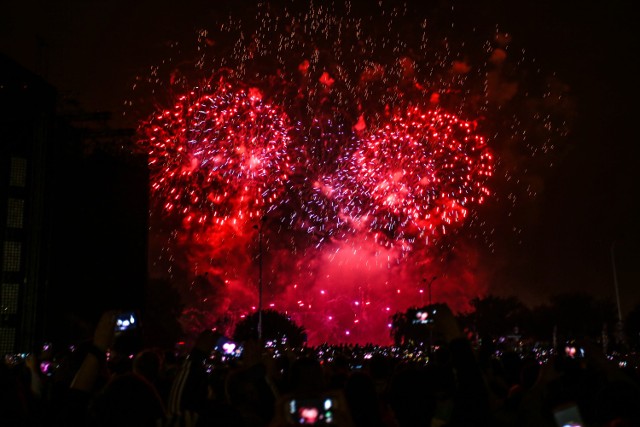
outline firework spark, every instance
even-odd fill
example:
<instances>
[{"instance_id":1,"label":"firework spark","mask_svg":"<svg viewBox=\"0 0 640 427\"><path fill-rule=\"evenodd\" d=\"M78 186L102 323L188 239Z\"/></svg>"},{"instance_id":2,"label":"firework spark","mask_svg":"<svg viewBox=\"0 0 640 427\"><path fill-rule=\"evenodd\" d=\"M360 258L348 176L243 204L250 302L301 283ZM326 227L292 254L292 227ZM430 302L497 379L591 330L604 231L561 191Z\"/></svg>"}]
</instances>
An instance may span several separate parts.
<instances>
[{"instance_id":1,"label":"firework spark","mask_svg":"<svg viewBox=\"0 0 640 427\"><path fill-rule=\"evenodd\" d=\"M350 4L306 7L284 1L284 7L262 2L258 8L223 18L198 34L199 42L190 62L176 58L152 69L147 81L153 93L180 94L140 125L140 144L149 153L154 201L164 214L153 219L181 218L154 263L170 272L189 303L184 315L201 318L186 329L246 315L257 307L257 281L265 284L265 307L287 312L309 330L310 341L390 342L387 321L393 313L425 302L424 277L439 276L434 301L446 301L455 309L467 309L469 300L487 290L489 271L479 254L478 241L490 245L494 229L478 214L487 200L514 208L517 197L536 192L520 165L551 151L554 137L565 130L560 91L528 89L524 97L517 69L526 62L509 51L510 37L499 32L467 40L450 33L451 25L412 15L406 7L378 5L360 16ZM194 277L201 281L205 272L209 297L193 296ZM502 195L492 189L499 170L503 184ZM265 266L259 279L258 256ZM173 57L183 48L173 43ZM190 81L208 81L194 88Z\"/></svg>"},{"instance_id":2,"label":"firework spark","mask_svg":"<svg viewBox=\"0 0 640 427\"><path fill-rule=\"evenodd\" d=\"M262 216L279 203L279 197L291 172L289 153L290 129L288 117L281 109L263 102L260 91L254 88L237 87L222 77L178 98L173 108L159 112L141 126L141 143L148 146L149 164L153 171L151 188L155 197L163 202L163 209L168 213L176 212L188 222L194 221L200 224L234 222Z\"/></svg>"},{"instance_id":3,"label":"firework spark","mask_svg":"<svg viewBox=\"0 0 640 427\"><path fill-rule=\"evenodd\" d=\"M447 233L446 229L464 222L468 214L468 205L481 204L490 193L485 183L492 174L492 155L483 137L475 133L476 124L462 120L455 116L442 111L423 109L415 106L405 108L392 116L391 120L369 133L355 155L356 176L363 184L364 191L372 199L371 215L367 215L370 229L381 232L389 240L411 240L421 236L427 238Z\"/></svg>"}]
</instances>

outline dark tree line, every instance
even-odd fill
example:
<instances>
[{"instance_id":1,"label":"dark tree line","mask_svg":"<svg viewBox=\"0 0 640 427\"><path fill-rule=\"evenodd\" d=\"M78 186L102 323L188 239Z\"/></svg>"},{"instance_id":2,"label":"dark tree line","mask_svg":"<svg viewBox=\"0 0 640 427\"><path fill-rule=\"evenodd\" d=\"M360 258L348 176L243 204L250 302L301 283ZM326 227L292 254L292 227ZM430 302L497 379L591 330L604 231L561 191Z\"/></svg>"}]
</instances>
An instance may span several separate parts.
<instances>
[{"instance_id":1,"label":"dark tree line","mask_svg":"<svg viewBox=\"0 0 640 427\"><path fill-rule=\"evenodd\" d=\"M564 293L553 296L547 303L534 307L528 307L514 296L506 297L489 295L471 300L472 311L457 314L460 326L473 336L486 340L503 336L518 335L526 339L551 343L555 337L558 343L575 338L587 338L599 342L605 337L611 344L616 342L617 311L612 301L598 299L586 293ZM149 340L159 345L172 345L185 334L177 321L183 308L176 290L167 283L157 282L153 284L153 292L149 292L149 301L144 321ZM430 336L429 327L415 321L418 312L428 307L412 307L403 312L395 313L391 318L391 335L396 344L426 342L430 339L438 340L438 336ZM290 345L301 345L306 339L304 325L299 326L285 315L266 309L263 313L263 337L267 340L281 340L285 335ZM623 338L629 349L640 349L640 303L623 318L624 333ZM235 325L235 339L242 341L257 337L257 312ZM220 325L204 325L210 327Z\"/></svg>"},{"instance_id":2,"label":"dark tree line","mask_svg":"<svg viewBox=\"0 0 640 427\"><path fill-rule=\"evenodd\" d=\"M618 342L621 337L630 348L637 348L640 344L640 304L623 320L625 334L621 336L617 331L618 318L614 303L609 300L602 300L583 292L558 294L550 298L546 304L530 308L514 296L506 297L490 295L480 298L474 298L471 302L472 308L470 312L458 314L459 323L471 335L487 339L509 336L520 336L525 339L551 343L554 339L559 343L573 339L585 338L600 342L604 339L612 343ZM429 307L413 307L404 312L395 313L392 317L392 336L397 344L422 341L426 340L429 333L429 326L415 322L416 312L423 311Z\"/></svg>"},{"instance_id":3,"label":"dark tree line","mask_svg":"<svg viewBox=\"0 0 640 427\"><path fill-rule=\"evenodd\" d=\"M298 325L286 315L274 310L263 310L262 315L262 337L264 342L271 341L296 347L303 345L306 341L306 334L304 328ZM233 339L239 342L245 342L251 340L258 340L258 313L256 312L246 317L236 324Z\"/></svg>"}]
</instances>

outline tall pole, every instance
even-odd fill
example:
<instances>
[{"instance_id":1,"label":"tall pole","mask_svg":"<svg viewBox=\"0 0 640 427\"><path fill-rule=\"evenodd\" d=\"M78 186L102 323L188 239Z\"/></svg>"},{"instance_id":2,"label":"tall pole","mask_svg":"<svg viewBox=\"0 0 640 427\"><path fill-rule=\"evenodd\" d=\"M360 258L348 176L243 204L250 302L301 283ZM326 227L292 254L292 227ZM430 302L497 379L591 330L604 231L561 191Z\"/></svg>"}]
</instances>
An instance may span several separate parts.
<instances>
[{"instance_id":1,"label":"tall pole","mask_svg":"<svg viewBox=\"0 0 640 427\"><path fill-rule=\"evenodd\" d=\"M258 227L259 256L259 282L258 280L259 288L258 315L258 338L261 343L262 341L262 325L262 320L263 290L263 272L262 274L263 266L263 259L262 236L262 218Z\"/></svg>"},{"instance_id":2,"label":"tall pole","mask_svg":"<svg viewBox=\"0 0 640 427\"><path fill-rule=\"evenodd\" d=\"M429 282L428 285L429 299L429 303L430 307L433 303L432 296L432 284L437 278L437 276L433 276Z\"/></svg>"},{"instance_id":3,"label":"tall pole","mask_svg":"<svg viewBox=\"0 0 640 427\"><path fill-rule=\"evenodd\" d=\"M614 240L611 245L611 250L610 248L613 274L614 284L616 299L618 315L618 323L622 323L621 307L620 300L618 284L617 275L617 270L615 260L615 254L614 250L616 241Z\"/></svg>"},{"instance_id":4,"label":"tall pole","mask_svg":"<svg viewBox=\"0 0 640 427\"><path fill-rule=\"evenodd\" d=\"M616 296L616 300L618 316L618 321L616 325L615 336L616 343L619 344L623 343L624 339L623 330L623 326L620 300L618 283L617 274L617 270L615 260L615 251L614 251L616 240L614 240L611 245L610 249L613 274L615 292Z\"/></svg>"},{"instance_id":5,"label":"tall pole","mask_svg":"<svg viewBox=\"0 0 640 427\"><path fill-rule=\"evenodd\" d=\"M433 302L432 299L432 283L436 280L437 276L433 276L429 282L428 283L429 310L430 308L431 310ZM432 324L430 325L429 326L429 339L428 354L430 355L432 354L433 340L433 329L434 325ZM428 313L428 316L432 316L434 314L432 313Z\"/></svg>"}]
</instances>

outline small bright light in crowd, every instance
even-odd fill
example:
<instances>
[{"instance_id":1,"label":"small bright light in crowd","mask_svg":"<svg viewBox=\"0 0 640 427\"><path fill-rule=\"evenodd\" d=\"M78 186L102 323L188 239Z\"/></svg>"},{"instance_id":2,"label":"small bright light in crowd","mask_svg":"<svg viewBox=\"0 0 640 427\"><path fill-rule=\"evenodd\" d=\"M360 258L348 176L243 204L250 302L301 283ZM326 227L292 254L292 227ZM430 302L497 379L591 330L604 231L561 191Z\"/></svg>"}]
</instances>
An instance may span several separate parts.
<instances>
[{"instance_id":1,"label":"small bright light in crowd","mask_svg":"<svg viewBox=\"0 0 640 427\"><path fill-rule=\"evenodd\" d=\"M235 350L236 346L234 343L232 343L226 342L228 343L224 343L223 346L222 346L225 353L231 353Z\"/></svg>"},{"instance_id":2,"label":"small bright light in crowd","mask_svg":"<svg viewBox=\"0 0 640 427\"><path fill-rule=\"evenodd\" d=\"M129 319L117 319L116 323L119 328L124 329L128 328L130 326L135 323L135 318L132 316L131 315Z\"/></svg>"}]
</instances>

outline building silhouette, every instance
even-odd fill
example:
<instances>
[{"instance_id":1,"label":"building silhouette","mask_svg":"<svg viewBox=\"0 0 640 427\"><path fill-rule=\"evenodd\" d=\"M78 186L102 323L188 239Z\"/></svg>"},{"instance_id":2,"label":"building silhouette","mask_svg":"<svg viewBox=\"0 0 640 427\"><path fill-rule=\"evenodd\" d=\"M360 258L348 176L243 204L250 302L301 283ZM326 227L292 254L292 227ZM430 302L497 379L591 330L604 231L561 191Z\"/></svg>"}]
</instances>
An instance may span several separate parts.
<instances>
[{"instance_id":1,"label":"building silhouette","mask_svg":"<svg viewBox=\"0 0 640 427\"><path fill-rule=\"evenodd\" d=\"M71 342L88 333L103 310L112 308L142 309L147 276L148 177L145 157L128 151L133 133L127 129L110 129L108 113L90 113L62 107L57 91L43 79L0 53L0 230L2 238L0 249L0 354L32 351L46 341Z\"/></svg>"}]
</instances>

